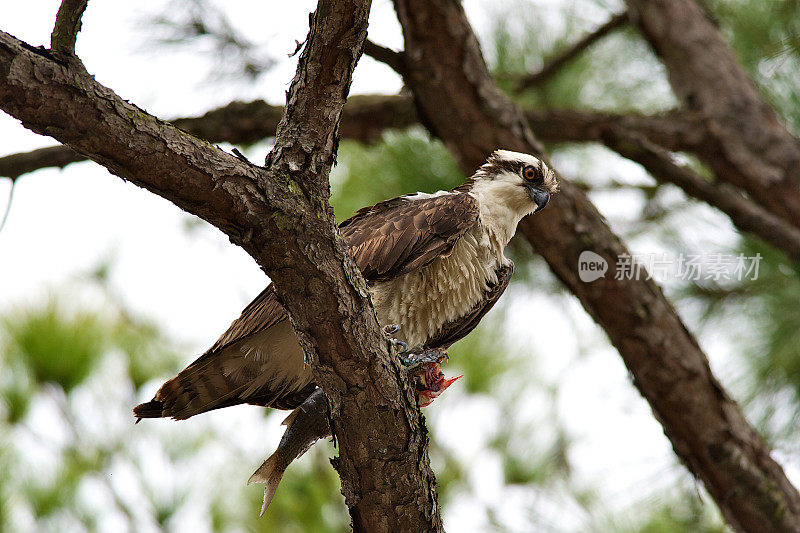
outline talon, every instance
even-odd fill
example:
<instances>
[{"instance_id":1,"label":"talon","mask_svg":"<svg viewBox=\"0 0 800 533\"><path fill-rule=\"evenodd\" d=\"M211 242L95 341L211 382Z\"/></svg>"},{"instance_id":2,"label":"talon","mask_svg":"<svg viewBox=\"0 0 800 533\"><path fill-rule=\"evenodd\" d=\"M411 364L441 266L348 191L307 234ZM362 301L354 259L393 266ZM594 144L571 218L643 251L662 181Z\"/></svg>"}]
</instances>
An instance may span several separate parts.
<instances>
[{"instance_id":1,"label":"talon","mask_svg":"<svg viewBox=\"0 0 800 533\"><path fill-rule=\"evenodd\" d=\"M401 340L392 338L393 339L389 339L390 344L397 350L398 355L406 353L410 350L408 344ZM398 351L397 348L401 348ZM401 362L403 359L401 356Z\"/></svg>"},{"instance_id":2,"label":"talon","mask_svg":"<svg viewBox=\"0 0 800 533\"><path fill-rule=\"evenodd\" d=\"M384 326L383 330L384 334L388 336L398 332L401 328L402 327L398 324L391 324Z\"/></svg>"},{"instance_id":3,"label":"talon","mask_svg":"<svg viewBox=\"0 0 800 533\"><path fill-rule=\"evenodd\" d=\"M401 362L404 366L409 367L409 370L413 370L425 364L439 363L446 360L448 356L446 351L438 348L432 349L427 348L423 345L419 345L405 352L400 352L399 357Z\"/></svg>"}]
</instances>

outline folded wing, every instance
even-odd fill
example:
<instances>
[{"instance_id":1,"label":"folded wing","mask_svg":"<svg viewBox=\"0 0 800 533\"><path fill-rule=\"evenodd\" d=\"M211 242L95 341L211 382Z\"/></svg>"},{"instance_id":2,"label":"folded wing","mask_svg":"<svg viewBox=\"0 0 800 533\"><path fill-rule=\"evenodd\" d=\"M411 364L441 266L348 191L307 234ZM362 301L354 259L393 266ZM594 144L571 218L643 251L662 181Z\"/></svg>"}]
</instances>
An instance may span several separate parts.
<instances>
[{"instance_id":1,"label":"folded wing","mask_svg":"<svg viewBox=\"0 0 800 533\"><path fill-rule=\"evenodd\" d=\"M275 293L274 285L270 284L241 314L207 352L162 386L152 401L137 406L134 411L137 417L170 417L182 419L211 410L246 403L291 410L299 405L315 388L310 370L289 323L288 318ZM452 249L456 242L478 219L478 204L471 195L461 192L452 192L438 195L414 197L400 197L363 209L340 225L341 233L350 247L355 260L368 282L379 282L411 272L424 266ZM464 325L460 329L451 325L451 331L442 338L449 345L475 326ZM472 313L472 320L476 325L483 313Z\"/></svg>"}]
</instances>

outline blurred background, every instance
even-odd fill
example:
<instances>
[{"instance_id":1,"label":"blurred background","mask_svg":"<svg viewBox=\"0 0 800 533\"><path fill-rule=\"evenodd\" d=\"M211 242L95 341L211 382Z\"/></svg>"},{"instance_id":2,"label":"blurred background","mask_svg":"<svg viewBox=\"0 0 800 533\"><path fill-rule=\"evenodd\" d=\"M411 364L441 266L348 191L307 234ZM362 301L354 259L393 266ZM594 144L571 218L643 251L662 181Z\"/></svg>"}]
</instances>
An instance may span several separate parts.
<instances>
[{"instance_id":1,"label":"blurred background","mask_svg":"<svg viewBox=\"0 0 800 533\"><path fill-rule=\"evenodd\" d=\"M158 197L121 181L91 162L26 174L15 181L7 221L0 233L0 531L348 531L349 520L329 458L335 452L329 442L320 443L289 469L266 516L258 518L263 487L244 485L251 472L277 447L285 414L242 405L183 421L149 420L134 426L131 407L151 397L160 385L208 347L268 281L246 253L229 243L220 232ZM451 531L610 531L614 532L721 531L725 529L712 501L679 463L608 339L525 242L512 241L509 252L518 267L510 289L477 330L453 347L446 373L466 375L424 411L432 436L431 456L444 508L445 527ZM548 145L559 172L585 187L605 218L636 254L762 255L757 277L691 280L668 274L657 279L710 358L711 367L769 443L792 481L800 483L800 272L781 253L736 231L726 216L669 185L658 185L641 167L596 144ZM280 106L296 67L296 42L304 40L315 1L272 2L164 0L143 2L89 2L76 51L97 79L147 111L165 119L195 116L235 100L263 99ZM524 107L653 112L670 109L676 103L661 65L637 32L623 26L595 43L542 84L515 97ZM505 87L624 8L615 0L463 2L493 72ZM404 131L387 131L373 144L342 141L332 180L333 203L339 221L366 205L400 194L451 188L464 179L444 147L418 126ZM759 89L796 134L800 129L800 1L711 0L704 2ZM4 8L0 28L34 45L47 45L58 1L31 0ZM352 94L398 94L403 83L393 71L365 55L355 73ZM53 140L33 134L6 115L0 115L1 156L53 145ZM389 0L373 1L369 38L385 46L402 50L402 36ZM270 147L270 140L239 148L254 162L262 162ZM0 177L0 213L4 212L13 182Z\"/></svg>"}]
</instances>

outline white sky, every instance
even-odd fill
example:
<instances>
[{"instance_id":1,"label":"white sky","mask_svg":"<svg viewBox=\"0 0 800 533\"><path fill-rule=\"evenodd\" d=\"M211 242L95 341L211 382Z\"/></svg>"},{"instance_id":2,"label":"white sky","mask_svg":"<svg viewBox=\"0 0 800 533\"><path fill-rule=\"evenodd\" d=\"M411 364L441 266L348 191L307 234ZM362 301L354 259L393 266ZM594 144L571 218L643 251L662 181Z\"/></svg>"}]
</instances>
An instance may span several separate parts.
<instances>
[{"instance_id":1,"label":"white sky","mask_svg":"<svg viewBox=\"0 0 800 533\"><path fill-rule=\"evenodd\" d=\"M188 236L182 227L186 217L172 204L122 181L92 163L70 164L64 171L46 169L20 178L7 226L0 234L0 312L42 301L48 293L55 292L111 254L117 259L112 274L113 284L134 311L155 319L171 336L193 350L185 356L187 362L206 348L264 285L267 280L247 254L231 244L215 229L203 229ZM511 316L536 316L542 328L533 336L521 322L510 325L521 346L534 343L541 375L563 380L558 409L568 429L579 438L572 455L579 479L601 486L609 507L620 509L660 483L668 487L677 474L669 445L646 405L630 384L620 358L575 301L535 295L514 301ZM90 1L78 42L78 53L99 81L134 103L163 118L191 116L236 99L264 98L272 103L281 103L297 63L286 57L307 34L307 14L317 2L306 0L291 2L224 2L232 21L251 41L262 43L281 63L255 86L220 81L207 84L208 59L176 48L157 54L143 52L142 22L164 2L117 2ZM34 45L47 44L58 1L32 0L22 3L3 2L0 28ZM481 431L478 414L485 414L484 425L501 423L480 405L468 413L454 408L445 395L433 405L444 433L457 435L459 454L492 465L480 449L470 448L472 432ZM396 93L402 84L386 67L365 57L356 70L352 93ZM0 114L0 156L52 145L53 141L27 131L7 115ZM371 19L370 38L397 49L402 47L402 38L389 1L376 0ZM472 502L458 500L446 511L447 526L453 531L481 531L485 525L477 521ZM490 499L499 480L492 469L484 465L485 472L477 477L481 496ZM472 21L479 31L486 29L487 17L480 1L465 2ZM706 345L713 362L724 361L725 342ZM641 179L641 169L616 162L624 176ZM253 421L235 410L225 416L226 423ZM0 209L5 205L9 182L0 178ZM264 145L247 154L254 160L264 160ZM588 357L577 360L577 353L585 346L596 346ZM553 515L550 521L568 527L571 518ZM536 401L526 401L519 408L537 410Z\"/></svg>"}]
</instances>

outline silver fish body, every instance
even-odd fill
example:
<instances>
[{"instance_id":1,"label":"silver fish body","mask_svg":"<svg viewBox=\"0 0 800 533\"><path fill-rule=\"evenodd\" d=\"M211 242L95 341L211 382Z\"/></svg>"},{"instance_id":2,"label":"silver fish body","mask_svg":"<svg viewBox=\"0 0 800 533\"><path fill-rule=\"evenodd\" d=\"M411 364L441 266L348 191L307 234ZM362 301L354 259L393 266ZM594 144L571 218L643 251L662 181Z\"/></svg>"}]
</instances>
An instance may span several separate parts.
<instances>
[{"instance_id":1,"label":"silver fish body","mask_svg":"<svg viewBox=\"0 0 800 533\"><path fill-rule=\"evenodd\" d=\"M285 471L291 462L303 455L317 440L325 438L331 435L328 419L328 409L327 400L322 390L318 388L298 407L286 418L282 424L288 426L276 450L254 473L248 480L248 484L257 483L266 483L261 513L262 516L270 504Z\"/></svg>"}]
</instances>

